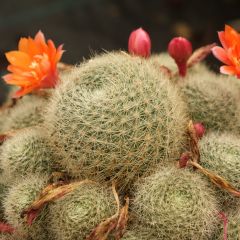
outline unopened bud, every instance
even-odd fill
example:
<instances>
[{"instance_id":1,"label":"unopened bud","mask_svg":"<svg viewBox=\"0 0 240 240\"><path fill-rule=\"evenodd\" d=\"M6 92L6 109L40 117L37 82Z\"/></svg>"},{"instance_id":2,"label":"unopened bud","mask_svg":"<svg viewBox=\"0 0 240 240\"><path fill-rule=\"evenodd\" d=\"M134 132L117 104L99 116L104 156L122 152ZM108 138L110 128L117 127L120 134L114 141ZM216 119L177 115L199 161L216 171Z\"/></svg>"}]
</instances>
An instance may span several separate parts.
<instances>
[{"instance_id":1,"label":"unopened bud","mask_svg":"<svg viewBox=\"0 0 240 240\"><path fill-rule=\"evenodd\" d=\"M133 31L130 35L128 43L128 50L131 54L147 58L148 57L150 56L151 52L151 41L149 36L148 33L141 28L137 28L139 29Z\"/></svg>"},{"instance_id":2,"label":"unopened bud","mask_svg":"<svg viewBox=\"0 0 240 240\"><path fill-rule=\"evenodd\" d=\"M205 133L205 128L202 123L195 123L194 126L196 133L199 139L201 139Z\"/></svg>"},{"instance_id":3,"label":"unopened bud","mask_svg":"<svg viewBox=\"0 0 240 240\"><path fill-rule=\"evenodd\" d=\"M186 39L182 37L174 37L170 42L168 46L168 50L169 54L175 61L178 67L179 72L180 76L184 76L183 77L186 75L187 65L187 61L191 55L192 53L192 44Z\"/></svg>"}]
</instances>

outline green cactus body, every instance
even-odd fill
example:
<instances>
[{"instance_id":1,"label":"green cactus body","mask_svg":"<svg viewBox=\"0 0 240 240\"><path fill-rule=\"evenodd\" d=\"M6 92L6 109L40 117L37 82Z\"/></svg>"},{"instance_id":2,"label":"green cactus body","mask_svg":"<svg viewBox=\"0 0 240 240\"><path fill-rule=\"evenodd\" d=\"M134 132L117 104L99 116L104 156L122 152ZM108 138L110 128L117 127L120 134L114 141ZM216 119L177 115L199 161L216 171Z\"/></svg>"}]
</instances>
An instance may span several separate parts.
<instances>
[{"instance_id":1,"label":"green cactus body","mask_svg":"<svg viewBox=\"0 0 240 240\"><path fill-rule=\"evenodd\" d=\"M158 240L159 238L154 235L154 233L153 229L145 227L147 226L137 225L129 226L128 228L121 239L122 240ZM112 239L114 240L114 238Z\"/></svg>"},{"instance_id":2,"label":"green cactus body","mask_svg":"<svg viewBox=\"0 0 240 240\"><path fill-rule=\"evenodd\" d=\"M212 133L207 135L200 141L201 165L211 171L227 180L230 183L237 189L240 190L240 180L239 176L240 164L240 139L233 135L226 133L224 134ZM222 205L225 209L232 208L232 209L239 205L239 198L233 196L227 192L216 187L218 197ZM214 185L211 183L212 187Z\"/></svg>"},{"instance_id":3,"label":"green cactus body","mask_svg":"<svg viewBox=\"0 0 240 240\"><path fill-rule=\"evenodd\" d=\"M43 122L43 118L42 113L45 106L47 102L45 98L37 96L31 95L29 96L24 96L22 99L18 100L17 104L14 107L7 109L3 112L2 113L3 121L1 121L1 125L0 129L2 133L9 131L16 130L20 129L37 125Z\"/></svg>"},{"instance_id":4,"label":"green cactus body","mask_svg":"<svg viewBox=\"0 0 240 240\"><path fill-rule=\"evenodd\" d=\"M158 71L160 68L160 66L164 66L171 70L171 71L176 72L177 70L177 66L174 60L168 53L164 52L165 53L155 54L151 55L149 59L149 61Z\"/></svg>"},{"instance_id":5,"label":"green cactus body","mask_svg":"<svg viewBox=\"0 0 240 240\"><path fill-rule=\"evenodd\" d=\"M53 171L54 167L54 154L49 145L46 137L45 139L44 129L38 127L34 127L19 131L12 137L5 141L1 147L0 162L0 167L3 171L3 177L6 183L9 184L17 178L23 176L27 173L29 174L34 173L38 173L49 174Z\"/></svg>"},{"instance_id":6,"label":"green cactus body","mask_svg":"<svg viewBox=\"0 0 240 240\"><path fill-rule=\"evenodd\" d=\"M6 196L8 189L8 188L5 184L1 183L0 184L0 221L3 221L5 219L4 212L3 202Z\"/></svg>"},{"instance_id":7,"label":"green cactus body","mask_svg":"<svg viewBox=\"0 0 240 240\"><path fill-rule=\"evenodd\" d=\"M124 187L140 176L147 175L154 171L157 164L164 163L167 158L170 162L178 158L186 139L185 133L188 120L184 103L181 99L178 89L171 84L164 76L160 76L146 60L123 53L111 53L95 58L75 69L69 77L57 88L50 104L48 114L46 114L46 124L52 143L65 157L60 164L73 176L79 176L100 181L107 179L116 181L120 187Z\"/></svg>"},{"instance_id":8,"label":"green cactus body","mask_svg":"<svg viewBox=\"0 0 240 240\"><path fill-rule=\"evenodd\" d=\"M49 214L47 224L49 228L50 236L52 235L52 240L80 240L85 239L98 224L115 214L116 210L116 203L113 194L111 190L93 183L87 183L82 185L81 185L75 190L69 194L57 200L49 206Z\"/></svg>"},{"instance_id":9,"label":"green cactus body","mask_svg":"<svg viewBox=\"0 0 240 240\"><path fill-rule=\"evenodd\" d=\"M240 108L239 104L240 97L240 85L236 79L230 78L223 76L216 75L209 71L203 71L190 74L183 80L182 85L182 92L188 105L190 114L195 122L202 122L207 129L223 131L230 131L234 132L239 131Z\"/></svg>"},{"instance_id":10,"label":"green cactus body","mask_svg":"<svg viewBox=\"0 0 240 240\"><path fill-rule=\"evenodd\" d=\"M37 175L27 175L25 179L20 179L14 184L10 187L5 199L4 204L5 215L8 222L10 224L15 228L16 228L19 234L24 236L28 239L39 240L48 239L48 234L43 223L47 213L46 208L41 209L41 211L37 217L34 221L32 225L28 225L25 218L21 218L22 211L29 207L32 202L38 197L42 190L47 184L48 177Z\"/></svg>"},{"instance_id":11,"label":"green cactus body","mask_svg":"<svg viewBox=\"0 0 240 240\"><path fill-rule=\"evenodd\" d=\"M200 176L187 170L168 168L162 168L160 171L138 183L136 186L135 198L132 207L138 221L145 226L151 227L160 239L184 239L194 239L198 240L206 239L210 239L215 229L217 220L218 206L214 193L207 185L207 181L202 180Z\"/></svg>"}]
</instances>

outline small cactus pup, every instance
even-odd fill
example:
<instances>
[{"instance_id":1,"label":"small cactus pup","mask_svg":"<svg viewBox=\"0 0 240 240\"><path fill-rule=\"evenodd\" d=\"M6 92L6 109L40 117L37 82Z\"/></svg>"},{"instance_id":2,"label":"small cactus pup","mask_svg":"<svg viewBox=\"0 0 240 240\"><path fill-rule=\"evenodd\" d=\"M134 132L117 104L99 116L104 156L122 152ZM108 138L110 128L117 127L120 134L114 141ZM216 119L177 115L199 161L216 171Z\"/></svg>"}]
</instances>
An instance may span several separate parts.
<instances>
[{"instance_id":1,"label":"small cactus pup","mask_svg":"<svg viewBox=\"0 0 240 240\"><path fill-rule=\"evenodd\" d=\"M6 219L8 223L12 225L17 231L20 235L27 236L26 238L37 240L48 239L48 234L43 223L46 216L47 212L46 208L42 209L37 217L32 224L33 225L28 225L27 220L21 217L22 212L37 198L41 191L47 184L48 178L47 176L33 175L28 175L23 179L19 179L10 187L5 199L4 203L4 207Z\"/></svg>"},{"instance_id":2,"label":"small cactus pup","mask_svg":"<svg viewBox=\"0 0 240 240\"><path fill-rule=\"evenodd\" d=\"M240 190L240 180L239 176L240 162L240 139L233 135L228 133L221 134L217 133L212 133L205 136L199 143L200 150L201 156L201 166L209 170L222 177L237 189ZM216 187L218 199L224 209L230 210L228 208L235 209L240 202L239 197L232 196L230 193ZM214 186L211 182L211 186Z\"/></svg>"},{"instance_id":3,"label":"small cactus pup","mask_svg":"<svg viewBox=\"0 0 240 240\"><path fill-rule=\"evenodd\" d=\"M182 100L177 87L173 86L163 75L159 76L152 66L143 58L131 56L125 53L110 53L95 57L74 70L59 86L56 90L49 105L45 123L50 141L64 157L61 161L62 166L68 171L71 176L92 179L96 181L115 180L119 187L123 188L141 176L148 175L155 170L156 166L161 163L168 164L175 161L179 156L182 148L186 143L186 130L188 122L185 104Z\"/></svg>"},{"instance_id":4,"label":"small cactus pup","mask_svg":"<svg viewBox=\"0 0 240 240\"><path fill-rule=\"evenodd\" d=\"M4 110L3 114L3 118L4 120L0 129L2 134L3 133L10 131L16 130L37 125L43 122L43 111L47 103L47 100L43 97L39 96L29 95L30 96L26 96L21 99L17 101L16 105L11 108Z\"/></svg>"},{"instance_id":5,"label":"small cactus pup","mask_svg":"<svg viewBox=\"0 0 240 240\"><path fill-rule=\"evenodd\" d=\"M240 97L240 85L236 79L226 77L217 75L209 71L203 71L200 73L189 73L182 83L181 87L182 93L187 104L188 104L189 112L194 122L200 122L209 130L226 131L239 132L240 107L239 103Z\"/></svg>"},{"instance_id":6,"label":"small cactus pup","mask_svg":"<svg viewBox=\"0 0 240 240\"><path fill-rule=\"evenodd\" d=\"M17 132L11 137L5 141L1 147L0 162L0 167L3 171L2 173L5 180L8 185L17 178L23 176L27 173L37 173L50 174L53 170L56 164L54 161L56 158L48 142L48 140L45 136L45 132L43 128L39 127L32 127Z\"/></svg>"},{"instance_id":7,"label":"small cactus pup","mask_svg":"<svg viewBox=\"0 0 240 240\"><path fill-rule=\"evenodd\" d=\"M215 227L218 220L217 216L218 212L218 205L213 190L207 186L207 181L204 181L200 176L185 169L177 169L169 167L167 168L163 168L153 175L144 179L144 181L139 181L136 185L135 197L132 208L138 221L145 226L151 227L160 239L184 239L182 240L194 239L198 240L203 239L210 239L215 230Z\"/></svg>"},{"instance_id":8,"label":"small cactus pup","mask_svg":"<svg viewBox=\"0 0 240 240\"><path fill-rule=\"evenodd\" d=\"M117 207L114 197L113 193L110 188L107 188L94 183L87 183L81 185L73 191L67 195L55 201L49 205L49 211L48 218L46 222L49 232L49 236L51 236L51 240L79 240L86 239L90 234L95 227L102 222L115 214Z\"/></svg>"}]
</instances>

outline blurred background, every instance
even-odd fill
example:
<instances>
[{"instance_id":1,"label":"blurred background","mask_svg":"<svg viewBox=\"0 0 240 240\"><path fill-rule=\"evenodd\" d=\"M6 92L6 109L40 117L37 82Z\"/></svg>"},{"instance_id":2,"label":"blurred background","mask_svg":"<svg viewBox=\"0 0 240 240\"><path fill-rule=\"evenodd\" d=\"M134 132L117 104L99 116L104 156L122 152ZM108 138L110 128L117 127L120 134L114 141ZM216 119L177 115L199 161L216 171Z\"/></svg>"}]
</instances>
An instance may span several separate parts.
<instances>
[{"instance_id":1,"label":"blurred background","mask_svg":"<svg viewBox=\"0 0 240 240\"><path fill-rule=\"evenodd\" d=\"M57 45L63 43L65 51L63 58L63 62L74 64L91 55L96 52L109 51L118 49L127 50L128 37L131 31L141 26L149 33L152 40L152 52L159 52L166 51L168 43L173 36L183 36L188 38L192 43L194 48L214 42L218 42L217 35L217 31L222 30L226 22L240 31L240 0L203 0L199 1L191 0L0 0L0 70L4 70L8 64L3 54L7 51L16 49L20 37L26 36L34 36L39 30L43 31L47 38L51 38ZM220 64L217 60L210 56L207 60L213 69L217 70ZM4 97L6 90L0 91L0 98ZM6 89L3 85L0 89ZM4 81L0 81L2 86Z\"/></svg>"}]
</instances>

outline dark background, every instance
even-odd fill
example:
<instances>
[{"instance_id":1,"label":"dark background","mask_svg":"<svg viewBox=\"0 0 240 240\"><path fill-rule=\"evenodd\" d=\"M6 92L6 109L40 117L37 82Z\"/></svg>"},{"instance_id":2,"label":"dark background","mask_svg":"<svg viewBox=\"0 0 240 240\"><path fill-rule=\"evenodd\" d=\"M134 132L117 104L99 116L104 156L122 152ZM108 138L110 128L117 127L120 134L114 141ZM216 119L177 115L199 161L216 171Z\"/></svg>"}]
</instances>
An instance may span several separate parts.
<instances>
[{"instance_id":1,"label":"dark background","mask_svg":"<svg viewBox=\"0 0 240 240\"><path fill-rule=\"evenodd\" d=\"M240 0L161 0L86 0L0 0L0 71L6 70L7 62L3 54L7 51L16 49L20 37L26 36L34 36L38 30L42 30L47 38L51 38L57 45L63 43L66 51L63 57L64 62L74 64L82 60L83 57L87 58L94 52L119 49L127 50L128 37L131 31L139 27L143 27L150 35L152 40L152 52L166 51L168 42L173 36L183 36L192 41L194 48L214 42L218 42L217 35L217 31L222 30L226 22L240 31ZM220 63L210 56L208 59L210 66L215 70L219 68ZM0 98L4 96L4 91L0 91Z\"/></svg>"}]
</instances>

